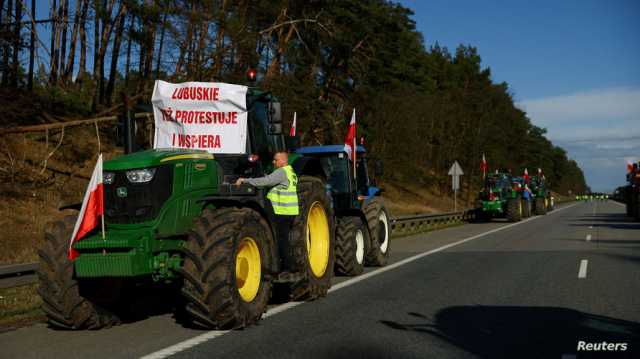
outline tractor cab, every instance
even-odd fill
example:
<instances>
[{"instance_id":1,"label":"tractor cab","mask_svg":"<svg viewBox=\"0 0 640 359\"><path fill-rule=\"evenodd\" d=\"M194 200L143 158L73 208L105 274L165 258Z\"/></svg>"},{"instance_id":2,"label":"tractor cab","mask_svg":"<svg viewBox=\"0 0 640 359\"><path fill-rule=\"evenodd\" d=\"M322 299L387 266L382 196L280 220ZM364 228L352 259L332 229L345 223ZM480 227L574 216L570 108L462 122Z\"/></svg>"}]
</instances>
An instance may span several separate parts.
<instances>
[{"instance_id":1,"label":"tractor cab","mask_svg":"<svg viewBox=\"0 0 640 359\"><path fill-rule=\"evenodd\" d=\"M377 189L370 186L370 180L368 176L366 150L361 146L357 146L355 177L354 175L353 162L349 159L347 154L344 150L344 145L329 145L327 146L311 146L299 148L296 152L301 155L318 158L319 159L327 179L327 192L331 193L334 202L333 205L336 210L344 210L357 208L361 208L361 202L365 199L372 197Z\"/></svg>"}]
</instances>

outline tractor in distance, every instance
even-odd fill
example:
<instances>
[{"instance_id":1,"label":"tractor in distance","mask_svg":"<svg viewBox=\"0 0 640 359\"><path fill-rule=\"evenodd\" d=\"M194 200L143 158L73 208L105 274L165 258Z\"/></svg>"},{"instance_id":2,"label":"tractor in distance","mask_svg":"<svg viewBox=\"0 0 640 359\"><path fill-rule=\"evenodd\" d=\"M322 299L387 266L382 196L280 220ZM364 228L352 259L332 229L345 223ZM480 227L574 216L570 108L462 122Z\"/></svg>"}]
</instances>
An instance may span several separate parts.
<instances>
[{"instance_id":1,"label":"tractor in distance","mask_svg":"<svg viewBox=\"0 0 640 359\"><path fill-rule=\"evenodd\" d=\"M623 192L624 201L626 205L626 215L640 222L640 162L629 165L627 176L626 174L627 185L624 187Z\"/></svg>"},{"instance_id":2,"label":"tractor in distance","mask_svg":"<svg viewBox=\"0 0 640 359\"><path fill-rule=\"evenodd\" d=\"M533 200L534 202L533 194L530 188L530 182L525 177L521 177L513 177L512 180L513 189L521 199L523 208L522 211L522 218L526 218L530 217L533 213Z\"/></svg>"},{"instance_id":3,"label":"tractor in distance","mask_svg":"<svg viewBox=\"0 0 640 359\"><path fill-rule=\"evenodd\" d=\"M324 146L311 146L299 148L296 152L306 156L316 158L320 161L327 177L327 192L331 195L334 213L336 217L335 252L335 272L339 275L353 276L361 274L365 265L382 266L387 263L390 247L390 219L381 196L381 190L373 185L368 175L367 165L369 161L364 146L356 146L356 169L354 177L353 163L348 157L343 145L326 145ZM382 175L382 163L378 160L374 160L374 172L376 178Z\"/></svg>"},{"instance_id":4,"label":"tractor in distance","mask_svg":"<svg viewBox=\"0 0 640 359\"><path fill-rule=\"evenodd\" d=\"M291 300L310 300L327 295L333 274L334 248L334 216L329 197L325 193L326 178L320 160L293 153L288 159L298 177L299 214L293 223L289 237L288 253L278 253L272 211L264 190L248 185L234 186L236 178L261 176L273 170L271 162L274 152L289 149L282 132L280 103L271 93L248 87L246 91L246 154L212 154L206 151L176 148L148 150L125 154L103 163L105 236L98 227L72 245L79 255L73 262L66 255L77 214L48 224L39 254L39 293L44 303L43 308L52 326L70 329L99 329L118 324L124 316L131 315L130 303L136 301L138 294L159 288L177 298L176 312L190 325L206 328L240 328L257 322L266 310L274 284ZM284 271L280 263L283 256L291 258L293 268ZM131 143L132 134L129 130L125 143Z\"/></svg>"},{"instance_id":5,"label":"tractor in distance","mask_svg":"<svg viewBox=\"0 0 640 359\"><path fill-rule=\"evenodd\" d=\"M516 184L514 185L512 174L505 172L497 172L486 176L483 189L479 192L479 196L476 205L476 217L480 220L489 220L493 218L506 218L511 222L516 222L522 220L524 213L524 205L521 193Z\"/></svg>"},{"instance_id":6,"label":"tractor in distance","mask_svg":"<svg viewBox=\"0 0 640 359\"><path fill-rule=\"evenodd\" d=\"M546 186L546 177L538 175L530 176L529 186L534 197L533 202L533 210L535 214L540 215L545 215L549 212L553 210L555 206L554 199L551 193Z\"/></svg>"}]
</instances>

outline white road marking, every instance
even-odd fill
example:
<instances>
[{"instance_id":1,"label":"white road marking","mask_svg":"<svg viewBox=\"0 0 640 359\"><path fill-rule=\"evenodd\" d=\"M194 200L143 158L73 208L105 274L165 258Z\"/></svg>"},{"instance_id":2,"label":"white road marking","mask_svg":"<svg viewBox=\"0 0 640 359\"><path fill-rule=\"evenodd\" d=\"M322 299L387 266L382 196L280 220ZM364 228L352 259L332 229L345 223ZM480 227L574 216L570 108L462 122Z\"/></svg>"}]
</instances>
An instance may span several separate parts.
<instances>
[{"instance_id":1,"label":"white road marking","mask_svg":"<svg viewBox=\"0 0 640 359\"><path fill-rule=\"evenodd\" d=\"M593 229L593 226L590 226L589 229Z\"/></svg>"},{"instance_id":2,"label":"white road marking","mask_svg":"<svg viewBox=\"0 0 640 359\"><path fill-rule=\"evenodd\" d=\"M591 241L591 237L592 238L591 234L588 234L586 237L586 241Z\"/></svg>"},{"instance_id":3,"label":"white road marking","mask_svg":"<svg viewBox=\"0 0 640 359\"><path fill-rule=\"evenodd\" d=\"M582 260L581 260L579 269L578 276L579 279L583 279L586 278L587 274L587 272L588 260L584 259Z\"/></svg>"},{"instance_id":4,"label":"white road marking","mask_svg":"<svg viewBox=\"0 0 640 359\"><path fill-rule=\"evenodd\" d=\"M626 204L623 204L615 201L611 201L608 203L613 203L620 206L625 207L626 207Z\"/></svg>"},{"instance_id":5,"label":"white road marking","mask_svg":"<svg viewBox=\"0 0 640 359\"><path fill-rule=\"evenodd\" d=\"M536 216L479 234L411 257L351 279L345 281L331 287L329 293L352 285L372 277L394 269L424 257L447 249L493 233L501 231L540 218L548 218L545 216ZM221 336L233 330L213 330L203 334L141 357L141 359L160 359L165 358ZM269 310L262 318L267 318L307 302L290 302L278 306ZM565 207L557 209L550 213L551 215L575 206L580 203L576 203Z\"/></svg>"}]
</instances>

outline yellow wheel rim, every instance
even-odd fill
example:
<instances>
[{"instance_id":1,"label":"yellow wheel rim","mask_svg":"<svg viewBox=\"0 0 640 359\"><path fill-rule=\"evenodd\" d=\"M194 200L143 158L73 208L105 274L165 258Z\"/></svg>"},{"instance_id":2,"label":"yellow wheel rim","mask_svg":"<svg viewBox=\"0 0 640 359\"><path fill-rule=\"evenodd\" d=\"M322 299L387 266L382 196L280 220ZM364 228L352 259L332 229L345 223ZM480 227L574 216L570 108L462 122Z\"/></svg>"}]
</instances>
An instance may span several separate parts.
<instances>
[{"instance_id":1,"label":"yellow wheel rim","mask_svg":"<svg viewBox=\"0 0 640 359\"><path fill-rule=\"evenodd\" d=\"M251 302L256 296L260 287L261 271L261 263L260 252L254 239L246 237L240 243L236 257L236 283L241 298L246 302Z\"/></svg>"},{"instance_id":2,"label":"yellow wheel rim","mask_svg":"<svg viewBox=\"0 0 640 359\"><path fill-rule=\"evenodd\" d=\"M523 211L522 202L519 202L519 214L521 218L523 214Z\"/></svg>"},{"instance_id":3,"label":"yellow wheel rim","mask_svg":"<svg viewBox=\"0 0 640 359\"><path fill-rule=\"evenodd\" d=\"M314 202L311 206L307 218L306 242L308 257L312 273L319 278L323 276L327 270L329 259L329 250L330 242L329 223L324 209L320 202Z\"/></svg>"},{"instance_id":4,"label":"yellow wheel rim","mask_svg":"<svg viewBox=\"0 0 640 359\"><path fill-rule=\"evenodd\" d=\"M546 198L545 197L544 203L544 207L547 208L549 207L548 199Z\"/></svg>"}]
</instances>

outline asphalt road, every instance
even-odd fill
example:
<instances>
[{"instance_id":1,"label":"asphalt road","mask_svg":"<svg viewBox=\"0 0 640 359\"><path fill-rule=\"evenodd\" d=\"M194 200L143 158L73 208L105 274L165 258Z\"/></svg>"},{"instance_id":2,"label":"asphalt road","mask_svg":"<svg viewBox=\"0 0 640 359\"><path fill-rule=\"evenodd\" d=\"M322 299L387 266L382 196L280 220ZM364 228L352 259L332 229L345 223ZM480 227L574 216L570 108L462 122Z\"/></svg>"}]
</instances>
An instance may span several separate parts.
<instances>
[{"instance_id":1,"label":"asphalt road","mask_svg":"<svg viewBox=\"0 0 640 359\"><path fill-rule=\"evenodd\" d=\"M466 225L393 240L392 264L381 269L369 269L364 275L353 279L337 278L328 297L311 303L294 303L271 307L261 324L239 331L200 331L182 327L169 313L157 313L147 318L106 330L77 332L54 330L42 324L0 334L0 358L76 357L85 358L141 357L160 358L171 354L179 358L527 358L640 358L640 224L624 218L624 207L612 201L571 204L544 216L539 216L514 224L499 222ZM617 347L618 351L593 351L596 347L608 349Z\"/></svg>"}]
</instances>

